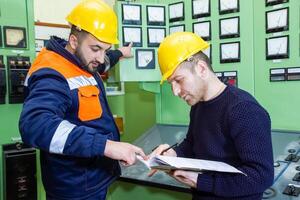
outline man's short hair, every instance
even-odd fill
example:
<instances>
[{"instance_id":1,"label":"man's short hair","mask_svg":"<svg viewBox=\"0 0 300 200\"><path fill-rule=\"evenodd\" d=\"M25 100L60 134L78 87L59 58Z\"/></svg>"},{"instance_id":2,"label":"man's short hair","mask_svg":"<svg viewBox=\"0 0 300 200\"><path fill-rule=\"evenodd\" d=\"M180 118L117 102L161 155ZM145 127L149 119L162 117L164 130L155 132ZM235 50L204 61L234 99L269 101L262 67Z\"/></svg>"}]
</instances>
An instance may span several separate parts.
<instances>
[{"instance_id":1,"label":"man's short hair","mask_svg":"<svg viewBox=\"0 0 300 200\"><path fill-rule=\"evenodd\" d=\"M72 25L70 33L70 35L75 35L79 42L81 42L89 33L87 31L80 29L77 27L73 25Z\"/></svg>"},{"instance_id":2,"label":"man's short hair","mask_svg":"<svg viewBox=\"0 0 300 200\"><path fill-rule=\"evenodd\" d=\"M205 62L208 67L210 71L214 72L212 66L211 67L211 62L207 55L201 51L198 52L192 56L187 59L187 60L183 62L185 64L183 65L190 63L191 63L192 66L195 66L200 60Z\"/></svg>"}]
</instances>

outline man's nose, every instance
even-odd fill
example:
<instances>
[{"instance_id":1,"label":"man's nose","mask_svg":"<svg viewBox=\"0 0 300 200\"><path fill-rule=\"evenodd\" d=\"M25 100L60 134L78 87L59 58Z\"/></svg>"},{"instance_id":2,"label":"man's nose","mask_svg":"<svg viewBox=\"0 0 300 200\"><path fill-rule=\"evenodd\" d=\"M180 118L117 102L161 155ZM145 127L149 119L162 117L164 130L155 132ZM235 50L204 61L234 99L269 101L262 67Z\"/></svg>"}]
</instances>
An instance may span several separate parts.
<instances>
[{"instance_id":1,"label":"man's nose","mask_svg":"<svg viewBox=\"0 0 300 200\"><path fill-rule=\"evenodd\" d=\"M105 52L100 52L99 55L98 55L96 60L100 63L103 64L105 63Z\"/></svg>"},{"instance_id":2,"label":"man's nose","mask_svg":"<svg viewBox=\"0 0 300 200\"><path fill-rule=\"evenodd\" d=\"M172 91L175 96L178 96L180 92L180 88L179 87L176 83L172 83Z\"/></svg>"}]
</instances>

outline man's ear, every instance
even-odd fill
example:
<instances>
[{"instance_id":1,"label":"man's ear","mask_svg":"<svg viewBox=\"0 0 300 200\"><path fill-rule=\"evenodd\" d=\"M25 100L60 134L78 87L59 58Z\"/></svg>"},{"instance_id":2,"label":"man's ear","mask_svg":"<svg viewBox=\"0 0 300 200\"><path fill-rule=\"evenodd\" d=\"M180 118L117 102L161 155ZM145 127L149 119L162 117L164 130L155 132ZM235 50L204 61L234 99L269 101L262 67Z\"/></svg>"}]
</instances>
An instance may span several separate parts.
<instances>
[{"instance_id":1,"label":"man's ear","mask_svg":"<svg viewBox=\"0 0 300 200\"><path fill-rule=\"evenodd\" d=\"M72 49L75 50L78 46L78 40L76 36L72 34L69 36L69 43Z\"/></svg>"},{"instance_id":2,"label":"man's ear","mask_svg":"<svg viewBox=\"0 0 300 200\"><path fill-rule=\"evenodd\" d=\"M208 73L206 72L208 72L208 68L206 63L204 61L200 60L199 60L196 65L195 68L195 72L199 77L203 79L203 78L207 77Z\"/></svg>"}]
</instances>

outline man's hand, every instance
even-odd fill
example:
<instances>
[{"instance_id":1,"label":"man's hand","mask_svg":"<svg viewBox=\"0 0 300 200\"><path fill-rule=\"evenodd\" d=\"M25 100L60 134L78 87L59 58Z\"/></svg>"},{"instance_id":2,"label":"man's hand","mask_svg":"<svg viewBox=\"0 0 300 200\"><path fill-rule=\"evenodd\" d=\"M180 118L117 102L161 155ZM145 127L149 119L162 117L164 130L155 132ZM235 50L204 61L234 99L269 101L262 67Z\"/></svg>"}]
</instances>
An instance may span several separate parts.
<instances>
[{"instance_id":1,"label":"man's hand","mask_svg":"<svg viewBox=\"0 0 300 200\"><path fill-rule=\"evenodd\" d=\"M163 145L159 145L151 154L147 156L147 159L149 159L157 155L173 156L175 157L177 156L176 152L172 149L169 149L168 151L162 152L169 147L169 145L167 144L161 144ZM150 177L154 175L157 171L158 170L153 169L149 172L148 176ZM163 152L163 154L161 153Z\"/></svg>"},{"instance_id":2,"label":"man's hand","mask_svg":"<svg viewBox=\"0 0 300 200\"><path fill-rule=\"evenodd\" d=\"M123 56L120 58L128 58L133 57L132 51L131 53L133 43L132 42L127 46L125 48L125 46L118 48L119 52L120 50Z\"/></svg>"},{"instance_id":3,"label":"man's hand","mask_svg":"<svg viewBox=\"0 0 300 200\"><path fill-rule=\"evenodd\" d=\"M139 155L143 157L143 159L147 159L147 158L143 150L140 148L134 145L128 143L122 142L117 142L109 140L107 140L105 148L104 153L105 156L116 160L120 160L122 164L127 165L125 166L133 165L136 161L136 155Z\"/></svg>"},{"instance_id":4,"label":"man's hand","mask_svg":"<svg viewBox=\"0 0 300 200\"><path fill-rule=\"evenodd\" d=\"M187 171L181 170L176 170L169 173L167 173L178 181L189 186L193 188L195 188L197 187L197 183L198 175L199 173Z\"/></svg>"}]
</instances>

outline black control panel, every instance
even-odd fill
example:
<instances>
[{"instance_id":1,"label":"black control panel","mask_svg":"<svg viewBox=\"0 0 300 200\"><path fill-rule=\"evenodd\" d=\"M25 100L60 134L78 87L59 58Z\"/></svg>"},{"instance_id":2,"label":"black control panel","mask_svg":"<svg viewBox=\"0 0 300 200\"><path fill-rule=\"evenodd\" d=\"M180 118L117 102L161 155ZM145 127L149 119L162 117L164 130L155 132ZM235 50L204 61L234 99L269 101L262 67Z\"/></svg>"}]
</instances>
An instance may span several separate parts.
<instances>
[{"instance_id":1,"label":"black control panel","mask_svg":"<svg viewBox=\"0 0 300 200\"><path fill-rule=\"evenodd\" d=\"M9 103L13 104L14 103L22 103L24 100L24 85L26 77L27 74L31 64L30 62L30 58L29 57L17 56L8 56L7 59L8 72L9 82Z\"/></svg>"},{"instance_id":2,"label":"black control panel","mask_svg":"<svg viewBox=\"0 0 300 200\"><path fill-rule=\"evenodd\" d=\"M3 179L4 193L3 200L37 200L37 191L36 168L36 150L21 143L17 143L15 144L8 144L2 145L3 149Z\"/></svg>"},{"instance_id":3,"label":"black control panel","mask_svg":"<svg viewBox=\"0 0 300 200\"><path fill-rule=\"evenodd\" d=\"M220 81L223 81L221 82L234 86L236 86L237 88L238 84L237 71L225 71L223 72L216 72L216 74Z\"/></svg>"},{"instance_id":4,"label":"black control panel","mask_svg":"<svg viewBox=\"0 0 300 200\"><path fill-rule=\"evenodd\" d=\"M270 188L265 191L263 199L282 200L300 200L300 133L280 133L274 132L272 135L273 146L275 154L274 155L274 173L275 171L274 184Z\"/></svg>"},{"instance_id":5,"label":"black control panel","mask_svg":"<svg viewBox=\"0 0 300 200\"><path fill-rule=\"evenodd\" d=\"M4 62L3 57L3 55L0 55L0 104L4 104L5 103L6 89L6 75Z\"/></svg>"}]
</instances>

